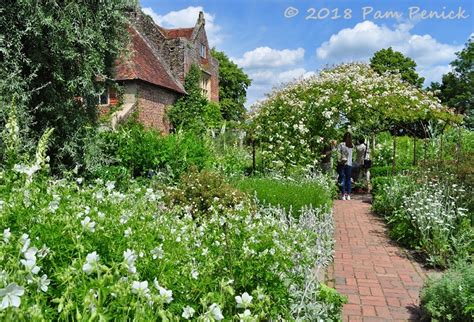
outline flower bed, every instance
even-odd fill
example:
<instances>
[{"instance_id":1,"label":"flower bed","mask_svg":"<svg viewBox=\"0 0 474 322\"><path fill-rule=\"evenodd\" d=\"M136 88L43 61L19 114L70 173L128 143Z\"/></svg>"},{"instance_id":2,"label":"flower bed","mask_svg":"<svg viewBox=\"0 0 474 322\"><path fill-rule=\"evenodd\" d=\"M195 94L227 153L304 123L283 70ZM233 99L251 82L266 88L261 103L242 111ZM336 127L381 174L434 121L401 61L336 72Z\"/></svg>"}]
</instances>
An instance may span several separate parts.
<instances>
[{"instance_id":1,"label":"flower bed","mask_svg":"<svg viewBox=\"0 0 474 322\"><path fill-rule=\"evenodd\" d=\"M431 265L445 268L458 259L467 259L472 255L474 231L468 212L463 203L466 198L467 191L457 184L449 184L432 179L420 178L416 181L413 177L399 176L382 180L378 179L378 184L374 186L374 197L373 210L377 213L384 216L390 227L390 236L405 245L420 251Z\"/></svg>"},{"instance_id":2,"label":"flower bed","mask_svg":"<svg viewBox=\"0 0 474 322\"><path fill-rule=\"evenodd\" d=\"M216 320L229 319L253 320L268 319L338 319L343 300L335 291L326 287L315 279L314 269L324 269L332 257L332 214L328 207L302 209L299 219L287 215L283 209L256 206L246 198L230 207L214 199L206 216L194 217L191 205L181 204L168 207L162 192L132 181L125 190L118 191L113 182L97 181L91 185L77 180L51 180L46 177L32 178L19 172L7 171L0 174L0 228L3 233L0 243L1 270L0 274L1 320L37 319L54 320L118 319L122 320L187 319Z\"/></svg>"}]
</instances>

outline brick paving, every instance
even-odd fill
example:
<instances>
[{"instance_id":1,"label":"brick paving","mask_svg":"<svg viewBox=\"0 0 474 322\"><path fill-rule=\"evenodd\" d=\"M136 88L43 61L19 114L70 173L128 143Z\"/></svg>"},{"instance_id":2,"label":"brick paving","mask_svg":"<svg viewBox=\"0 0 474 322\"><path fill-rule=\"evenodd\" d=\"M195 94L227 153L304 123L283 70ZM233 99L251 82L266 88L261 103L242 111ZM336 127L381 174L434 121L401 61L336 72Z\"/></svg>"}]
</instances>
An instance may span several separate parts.
<instances>
[{"instance_id":1,"label":"brick paving","mask_svg":"<svg viewBox=\"0 0 474 322\"><path fill-rule=\"evenodd\" d=\"M386 227L382 220L370 212L370 196L356 196L350 201L335 201L334 207L335 229L336 241L334 266L330 273L333 277L334 287L341 293L348 296L348 302L343 309L343 321L414 321L418 320L419 291L423 284L426 274L418 264L407 257L405 251L395 245L390 240L386 234Z\"/></svg>"}]
</instances>

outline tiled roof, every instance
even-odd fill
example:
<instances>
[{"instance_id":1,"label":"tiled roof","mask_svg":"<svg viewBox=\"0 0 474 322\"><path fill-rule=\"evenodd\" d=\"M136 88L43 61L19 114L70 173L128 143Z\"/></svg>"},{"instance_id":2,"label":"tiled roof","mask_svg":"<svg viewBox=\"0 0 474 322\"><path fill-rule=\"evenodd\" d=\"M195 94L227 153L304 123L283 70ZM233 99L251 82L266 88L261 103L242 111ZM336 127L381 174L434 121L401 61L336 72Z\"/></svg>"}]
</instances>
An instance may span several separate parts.
<instances>
[{"instance_id":1,"label":"tiled roof","mask_svg":"<svg viewBox=\"0 0 474 322\"><path fill-rule=\"evenodd\" d=\"M191 39L194 29L195 28L183 28L169 29L161 28L167 38L177 38L181 37L182 38Z\"/></svg>"},{"instance_id":2,"label":"tiled roof","mask_svg":"<svg viewBox=\"0 0 474 322\"><path fill-rule=\"evenodd\" d=\"M163 64L140 34L132 27L129 27L129 32L132 46L131 47L132 51L126 59L117 60L115 68L115 80L132 80L139 79L150 83L156 85L170 89L176 92L184 94L185 92L184 88L173 78L163 65Z\"/></svg>"}]
</instances>

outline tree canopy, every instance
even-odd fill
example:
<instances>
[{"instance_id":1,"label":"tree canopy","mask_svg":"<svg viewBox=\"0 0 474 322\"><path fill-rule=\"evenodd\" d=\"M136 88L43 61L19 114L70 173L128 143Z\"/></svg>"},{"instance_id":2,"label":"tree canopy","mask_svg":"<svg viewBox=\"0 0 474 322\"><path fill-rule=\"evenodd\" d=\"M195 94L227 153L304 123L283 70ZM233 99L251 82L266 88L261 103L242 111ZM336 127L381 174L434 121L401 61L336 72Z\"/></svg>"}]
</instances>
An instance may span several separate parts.
<instances>
[{"instance_id":1,"label":"tree canopy","mask_svg":"<svg viewBox=\"0 0 474 322\"><path fill-rule=\"evenodd\" d=\"M373 56L370 61L371 68L381 74L388 72L396 72L400 74L402 79L420 88L423 86L424 78L419 76L416 71L416 64L414 60L408 57L404 56L401 52L395 51L390 47L387 49L383 49L377 52Z\"/></svg>"},{"instance_id":2,"label":"tree canopy","mask_svg":"<svg viewBox=\"0 0 474 322\"><path fill-rule=\"evenodd\" d=\"M72 164L81 162L81 144L79 139L86 125L96 122L98 95L103 89L106 83L97 81L98 77L107 81L111 76L111 68L116 58L127 47L126 36L126 10L136 7L134 0L88 1L62 1L4 0L0 6L0 104L2 108L0 119L0 126L4 121L7 108L15 100L22 129L31 129L31 137L39 137L46 128L55 128L53 151L54 161Z\"/></svg>"},{"instance_id":3,"label":"tree canopy","mask_svg":"<svg viewBox=\"0 0 474 322\"><path fill-rule=\"evenodd\" d=\"M431 89L436 90L438 96L443 103L455 109L459 113L466 115L465 123L468 128L474 128L474 117L473 113L474 97L474 43L472 37L467 43L464 49L460 52L456 53L457 57L451 64L453 71L443 75L441 84L437 83L431 83Z\"/></svg>"},{"instance_id":4,"label":"tree canopy","mask_svg":"<svg viewBox=\"0 0 474 322\"><path fill-rule=\"evenodd\" d=\"M221 107L221 111L222 115L225 120L235 120L233 121L243 120L246 111L244 106L246 99L246 92L251 83L251 81L246 73L227 57L225 53L212 49L212 56L218 60L219 64L219 99Z\"/></svg>"}]
</instances>

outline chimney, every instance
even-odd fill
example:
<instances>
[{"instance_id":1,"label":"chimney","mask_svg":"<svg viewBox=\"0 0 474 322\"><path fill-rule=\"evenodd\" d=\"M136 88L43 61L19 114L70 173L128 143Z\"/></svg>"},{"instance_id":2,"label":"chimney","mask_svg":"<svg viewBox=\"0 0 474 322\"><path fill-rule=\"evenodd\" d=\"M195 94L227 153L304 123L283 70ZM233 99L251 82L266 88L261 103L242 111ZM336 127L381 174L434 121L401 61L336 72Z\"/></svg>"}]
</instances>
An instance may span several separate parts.
<instances>
[{"instance_id":1,"label":"chimney","mask_svg":"<svg viewBox=\"0 0 474 322\"><path fill-rule=\"evenodd\" d=\"M198 19L197 24L204 25L205 25L205 21L204 14L201 10L199 13L199 15Z\"/></svg>"}]
</instances>

